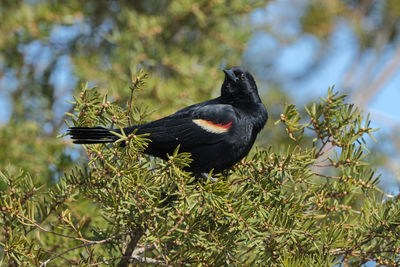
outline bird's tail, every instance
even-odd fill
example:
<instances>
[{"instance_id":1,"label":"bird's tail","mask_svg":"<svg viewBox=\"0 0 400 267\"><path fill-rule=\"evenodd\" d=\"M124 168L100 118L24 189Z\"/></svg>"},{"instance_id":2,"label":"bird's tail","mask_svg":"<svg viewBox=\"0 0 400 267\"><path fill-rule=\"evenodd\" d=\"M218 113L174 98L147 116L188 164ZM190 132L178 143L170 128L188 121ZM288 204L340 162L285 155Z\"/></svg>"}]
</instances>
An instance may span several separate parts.
<instances>
[{"instance_id":1,"label":"bird's tail","mask_svg":"<svg viewBox=\"0 0 400 267\"><path fill-rule=\"evenodd\" d=\"M117 140L118 138L113 134L109 131L114 131L119 132L119 130L112 130L101 127L73 127L69 128L68 133L75 144L88 144L107 143L111 143Z\"/></svg>"}]
</instances>

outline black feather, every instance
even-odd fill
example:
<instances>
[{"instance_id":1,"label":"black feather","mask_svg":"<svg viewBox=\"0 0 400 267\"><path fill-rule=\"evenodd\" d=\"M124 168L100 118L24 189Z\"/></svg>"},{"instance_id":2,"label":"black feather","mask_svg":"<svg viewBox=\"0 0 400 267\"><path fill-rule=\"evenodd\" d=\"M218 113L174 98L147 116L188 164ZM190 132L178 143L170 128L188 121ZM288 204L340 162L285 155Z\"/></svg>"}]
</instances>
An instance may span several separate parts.
<instances>
[{"instance_id":1,"label":"black feather","mask_svg":"<svg viewBox=\"0 0 400 267\"><path fill-rule=\"evenodd\" d=\"M87 144L104 143L108 143L113 142L117 139L115 135L110 132L110 130L102 127L96 127L92 128L88 127L73 127L68 130L68 133L75 144ZM112 130L115 131L120 131L118 130Z\"/></svg>"}]
</instances>

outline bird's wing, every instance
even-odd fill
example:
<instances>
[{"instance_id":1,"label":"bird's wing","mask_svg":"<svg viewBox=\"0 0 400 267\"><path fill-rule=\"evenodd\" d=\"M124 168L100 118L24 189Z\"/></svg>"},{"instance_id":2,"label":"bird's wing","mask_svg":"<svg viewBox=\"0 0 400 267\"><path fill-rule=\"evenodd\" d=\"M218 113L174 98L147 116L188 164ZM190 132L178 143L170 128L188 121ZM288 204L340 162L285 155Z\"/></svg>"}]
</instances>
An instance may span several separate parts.
<instances>
[{"instance_id":1,"label":"bird's wing","mask_svg":"<svg viewBox=\"0 0 400 267\"><path fill-rule=\"evenodd\" d=\"M217 143L224 139L226 135L236 123L235 111L231 105L219 104L212 104L203 106L193 106L193 108L181 110L172 115L159 120L137 126L131 127L126 131L129 132L134 129L138 129L138 134L149 133L150 135L148 138L152 141L150 145L153 149L172 150L180 143L181 148L187 148L195 146Z\"/></svg>"}]
</instances>

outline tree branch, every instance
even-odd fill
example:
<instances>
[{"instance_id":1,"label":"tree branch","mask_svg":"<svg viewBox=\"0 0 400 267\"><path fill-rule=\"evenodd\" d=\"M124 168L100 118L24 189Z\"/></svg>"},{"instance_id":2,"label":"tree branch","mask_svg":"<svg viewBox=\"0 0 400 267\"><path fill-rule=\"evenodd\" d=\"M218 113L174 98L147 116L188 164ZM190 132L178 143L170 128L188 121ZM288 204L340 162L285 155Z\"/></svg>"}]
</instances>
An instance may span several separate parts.
<instances>
[{"instance_id":1,"label":"tree branch","mask_svg":"<svg viewBox=\"0 0 400 267\"><path fill-rule=\"evenodd\" d=\"M137 228L130 233L130 239L131 239L125 250L120 262L119 262L117 266L126 266L129 262L129 261L132 257L132 255L136 247L138 242L143 235L143 230L139 228Z\"/></svg>"},{"instance_id":2,"label":"tree branch","mask_svg":"<svg viewBox=\"0 0 400 267\"><path fill-rule=\"evenodd\" d=\"M110 261L114 261L120 259L125 259L128 261L126 262L132 261L142 263L153 264L157 264L157 266L169 266L162 261L151 258L147 258L138 256L127 257L121 256L119 257L117 257L106 259L102 261L91 264L88 266L97 266L105 263Z\"/></svg>"},{"instance_id":3,"label":"tree branch","mask_svg":"<svg viewBox=\"0 0 400 267\"><path fill-rule=\"evenodd\" d=\"M43 262L42 262L40 266L46 266L48 263L57 258L60 257L65 254L76 249L88 246L100 244L104 244L109 242L122 236L126 235L131 234L130 232L126 233L127 232L119 234L118 234L102 240L94 241L89 241L79 245L63 251L62 252L57 254L54 256Z\"/></svg>"},{"instance_id":4,"label":"tree branch","mask_svg":"<svg viewBox=\"0 0 400 267\"><path fill-rule=\"evenodd\" d=\"M44 232L59 236L66 238L71 239L78 241L85 242L92 242L88 240L80 237L75 237L66 235L49 230L43 227L37 223L30 219L20 214L16 214L17 217L21 220L25 220L27 221L35 227ZM25 222L19 221L23 224L25 224L30 225ZM28 234L30 232L29 230Z\"/></svg>"}]
</instances>

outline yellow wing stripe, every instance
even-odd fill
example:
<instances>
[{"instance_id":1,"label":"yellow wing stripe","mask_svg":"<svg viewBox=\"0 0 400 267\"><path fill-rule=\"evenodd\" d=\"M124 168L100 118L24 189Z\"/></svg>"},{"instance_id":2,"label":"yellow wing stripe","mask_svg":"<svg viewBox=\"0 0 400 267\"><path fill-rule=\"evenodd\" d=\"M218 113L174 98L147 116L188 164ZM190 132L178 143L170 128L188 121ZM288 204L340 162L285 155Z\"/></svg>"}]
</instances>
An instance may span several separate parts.
<instances>
[{"instance_id":1,"label":"yellow wing stripe","mask_svg":"<svg viewBox=\"0 0 400 267\"><path fill-rule=\"evenodd\" d=\"M209 132L214 133L224 133L228 131L231 128L232 122L227 123L229 124L224 124L214 123L214 122L201 119L193 119L192 121L203 129Z\"/></svg>"}]
</instances>

